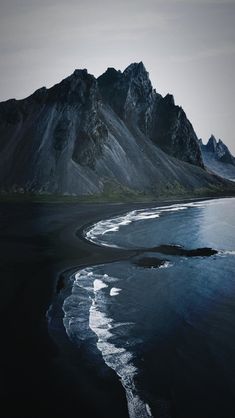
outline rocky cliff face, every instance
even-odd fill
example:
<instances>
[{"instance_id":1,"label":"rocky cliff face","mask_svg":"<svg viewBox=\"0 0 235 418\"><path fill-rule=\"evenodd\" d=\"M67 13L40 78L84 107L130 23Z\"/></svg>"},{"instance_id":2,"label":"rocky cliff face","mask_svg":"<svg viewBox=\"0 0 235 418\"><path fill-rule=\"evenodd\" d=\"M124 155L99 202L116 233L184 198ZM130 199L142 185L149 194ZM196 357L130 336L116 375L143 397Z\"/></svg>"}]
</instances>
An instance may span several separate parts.
<instances>
[{"instance_id":1,"label":"rocky cliff face","mask_svg":"<svg viewBox=\"0 0 235 418\"><path fill-rule=\"evenodd\" d=\"M19 101L13 100L0 104L0 119L1 157L0 175L1 183L6 190L12 189L29 191L34 190L61 193L66 192L71 193L99 192L99 180L95 178L92 169L101 152L103 144L107 138L107 130L98 115L99 99L99 94L95 78L88 74L86 70L77 70L69 77L50 89L40 89L27 99Z\"/></svg>"},{"instance_id":2,"label":"rocky cliff face","mask_svg":"<svg viewBox=\"0 0 235 418\"><path fill-rule=\"evenodd\" d=\"M164 151L173 156L187 162L203 167L203 163L197 137L191 124L188 120L185 113L181 107L175 105L173 96L169 94L164 98L154 90L150 81L149 76L142 62L138 64L132 64L122 73L110 67L103 75L98 78L99 87L104 101L111 106L114 111L123 119L130 129L135 133L138 129L147 136Z\"/></svg>"},{"instance_id":3,"label":"rocky cliff face","mask_svg":"<svg viewBox=\"0 0 235 418\"><path fill-rule=\"evenodd\" d=\"M205 166L211 171L225 178L235 181L235 159L229 150L227 146L223 143L221 139L217 140L212 134L205 146L200 140L199 146L200 145Z\"/></svg>"},{"instance_id":4,"label":"rocky cliff face","mask_svg":"<svg viewBox=\"0 0 235 418\"><path fill-rule=\"evenodd\" d=\"M131 65L122 73L111 68L97 80L85 70L76 70L72 75L50 89L42 88L24 100L10 100L0 104L0 191L70 194L81 195L119 192L150 193L156 195L195 193L203 189L207 193L231 188L231 184L215 176L208 174L203 168L200 149L195 133L183 110L175 105L172 96L162 97L154 91L144 66L140 63Z\"/></svg>"}]
</instances>

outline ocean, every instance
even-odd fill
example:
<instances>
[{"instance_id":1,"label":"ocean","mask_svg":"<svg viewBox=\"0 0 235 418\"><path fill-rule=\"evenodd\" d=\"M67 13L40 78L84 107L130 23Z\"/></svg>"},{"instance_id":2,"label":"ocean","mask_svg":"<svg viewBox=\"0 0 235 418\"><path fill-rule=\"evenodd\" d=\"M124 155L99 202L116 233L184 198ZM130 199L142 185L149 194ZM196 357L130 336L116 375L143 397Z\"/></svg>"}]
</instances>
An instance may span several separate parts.
<instances>
[{"instance_id":1,"label":"ocean","mask_svg":"<svg viewBox=\"0 0 235 418\"><path fill-rule=\"evenodd\" d=\"M132 211L111 219L104 219L84 230L84 238L99 246L118 248L135 251L135 255L126 260L89 267L77 271L70 277L73 283L71 293L65 300L63 305L64 317L63 322L69 337L77 345L85 344L101 355L106 365L115 371L125 390L130 418L164 417L183 418L234 418L235 412L235 198L218 199L179 204Z\"/></svg>"}]
</instances>

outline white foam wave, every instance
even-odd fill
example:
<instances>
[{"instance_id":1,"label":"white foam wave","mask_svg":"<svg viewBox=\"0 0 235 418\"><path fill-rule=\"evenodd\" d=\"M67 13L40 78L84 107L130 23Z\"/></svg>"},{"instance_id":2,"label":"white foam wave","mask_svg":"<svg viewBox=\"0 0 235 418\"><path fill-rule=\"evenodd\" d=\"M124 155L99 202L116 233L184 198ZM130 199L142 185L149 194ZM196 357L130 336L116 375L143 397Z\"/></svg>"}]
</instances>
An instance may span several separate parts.
<instances>
[{"instance_id":1,"label":"white foam wave","mask_svg":"<svg viewBox=\"0 0 235 418\"><path fill-rule=\"evenodd\" d=\"M110 292L110 296L117 296L121 291L121 289L113 287L114 288L111 288Z\"/></svg>"},{"instance_id":2,"label":"white foam wave","mask_svg":"<svg viewBox=\"0 0 235 418\"><path fill-rule=\"evenodd\" d=\"M172 267L173 265L174 264L168 261L165 261L163 265L159 266L160 269Z\"/></svg>"},{"instance_id":3,"label":"white foam wave","mask_svg":"<svg viewBox=\"0 0 235 418\"><path fill-rule=\"evenodd\" d=\"M122 289L110 286L112 283L118 281L119 279L105 275L96 274L91 268L87 268L75 273L71 296L65 299L63 306L64 316L63 322L68 336L79 345L85 340L90 339L96 335L98 339L96 344L106 364L115 371L120 378L126 393L129 414L130 418L147 418L152 417L151 411L149 405L142 400L135 385L135 377L138 373L138 370L134 364L134 354L130 351L118 346L113 343L113 337L112 330L119 327L128 328L133 326L134 322L123 322L115 323L112 318L108 317L106 311L107 301L107 297L116 296Z\"/></svg>"},{"instance_id":4,"label":"white foam wave","mask_svg":"<svg viewBox=\"0 0 235 418\"><path fill-rule=\"evenodd\" d=\"M149 416L150 417L152 417L152 414L150 406L147 404L146 405L146 409Z\"/></svg>"},{"instance_id":5,"label":"white foam wave","mask_svg":"<svg viewBox=\"0 0 235 418\"><path fill-rule=\"evenodd\" d=\"M227 255L235 255L235 250L222 250L218 252L218 255L224 256Z\"/></svg>"},{"instance_id":6,"label":"white foam wave","mask_svg":"<svg viewBox=\"0 0 235 418\"><path fill-rule=\"evenodd\" d=\"M104 288L108 287L108 285L103 282L103 281L99 279L95 279L93 284L94 288L94 292L96 292Z\"/></svg>"},{"instance_id":7,"label":"white foam wave","mask_svg":"<svg viewBox=\"0 0 235 418\"><path fill-rule=\"evenodd\" d=\"M149 209L141 209L132 211L120 216L115 217L107 220L103 220L98 222L91 227L85 231L85 235L86 239L94 243L98 243L99 245L112 247L117 248L121 248L116 245L111 243L107 243L104 239L104 235L115 232L119 231L120 227L126 226L134 222L138 221L154 219L159 218L162 214L167 212L171 213L197 207L201 208L211 204L211 203L215 204L215 200L210 201L191 202L182 204L182 203L165 206L157 207Z\"/></svg>"}]
</instances>

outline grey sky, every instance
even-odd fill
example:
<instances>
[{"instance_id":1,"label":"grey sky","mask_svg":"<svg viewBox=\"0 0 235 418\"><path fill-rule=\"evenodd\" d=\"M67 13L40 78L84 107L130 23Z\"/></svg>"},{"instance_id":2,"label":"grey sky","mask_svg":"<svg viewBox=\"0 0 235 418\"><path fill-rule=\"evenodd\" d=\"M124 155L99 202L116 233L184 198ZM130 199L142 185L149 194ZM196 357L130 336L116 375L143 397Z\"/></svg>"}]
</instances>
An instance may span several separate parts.
<instances>
[{"instance_id":1,"label":"grey sky","mask_svg":"<svg viewBox=\"0 0 235 418\"><path fill-rule=\"evenodd\" d=\"M163 95L169 92L173 93L177 104L182 105L193 125L198 136L207 139L211 132L225 141L235 155L234 113L235 109L235 1L216 0L68 0L0 0L0 101L13 97L20 98L27 96L42 85L49 87L73 72L75 68L86 68L96 76L100 75L109 65L122 70L132 62L143 61L149 73L154 87Z\"/></svg>"}]
</instances>

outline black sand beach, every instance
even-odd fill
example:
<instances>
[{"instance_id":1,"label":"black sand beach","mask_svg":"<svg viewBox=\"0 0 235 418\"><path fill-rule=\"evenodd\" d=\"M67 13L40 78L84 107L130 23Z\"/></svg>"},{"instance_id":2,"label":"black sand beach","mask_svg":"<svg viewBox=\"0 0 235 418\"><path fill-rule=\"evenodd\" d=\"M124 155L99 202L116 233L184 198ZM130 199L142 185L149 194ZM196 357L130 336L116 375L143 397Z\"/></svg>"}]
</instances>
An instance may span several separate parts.
<instances>
[{"instance_id":1,"label":"black sand beach","mask_svg":"<svg viewBox=\"0 0 235 418\"><path fill-rule=\"evenodd\" d=\"M108 204L42 203L1 203L0 207L1 231L0 235L1 249L1 348L0 365L1 371L0 416L4 418L45 418L49 417L66 418L77 417L128 418L127 404L124 390L114 371L107 367L100 356L91 352L87 354L85 345L79 348L69 341L62 322L63 314L61 306L70 289L67 279L70 273L81 268L126 259L133 256L133 261L143 262L142 256L140 251L98 246L85 240L82 234L84 227L98 221L136 209L175 203L171 202ZM214 411L218 403L220 408L216 416L225 418L232 416L233 406L227 403L231 400L222 380L215 374L215 383L207 393L204 404ZM164 259L176 252L191 257L199 255L212 256L216 251L206 248L188 251L178 246L160 246L149 249L162 253ZM183 380L180 384L183 391L180 400L180 410L173 411L176 418L187 417L192 393L194 402L197 395L193 385L185 399L186 384ZM159 259L148 259L147 266L144 260L144 267L152 267ZM221 397L214 400L214 391L216 384ZM209 371L208 382L213 380L213 368ZM200 392L200 405L203 405L204 394ZM206 417L215 416L211 414L203 407ZM152 358L149 354L150 367L152 371ZM161 345L158 349L158 355L161 359ZM199 379L194 385L198 391ZM195 342L200 347L200 343L195 336ZM177 346L181 338L172 344ZM185 376L179 371L178 376ZM162 350L164 358L165 345ZM188 337L194 340L189 332ZM161 374L164 378L164 367Z\"/></svg>"},{"instance_id":2,"label":"black sand beach","mask_svg":"<svg viewBox=\"0 0 235 418\"><path fill-rule=\"evenodd\" d=\"M85 225L137 207L146 207L150 204L73 204L1 203L0 209L1 219L1 355L1 417L6 418L20 418L55 417L60 418L75 417L109 417L112 404L112 417L123 418L128 416L124 391L115 374L109 368L101 379L92 365L88 365L80 352L69 341L59 318L55 329L53 333L56 337L56 341L49 336L46 314L54 293L64 284L59 274L74 267L93 264L128 257L128 252L99 248L78 237L75 232Z\"/></svg>"}]
</instances>

